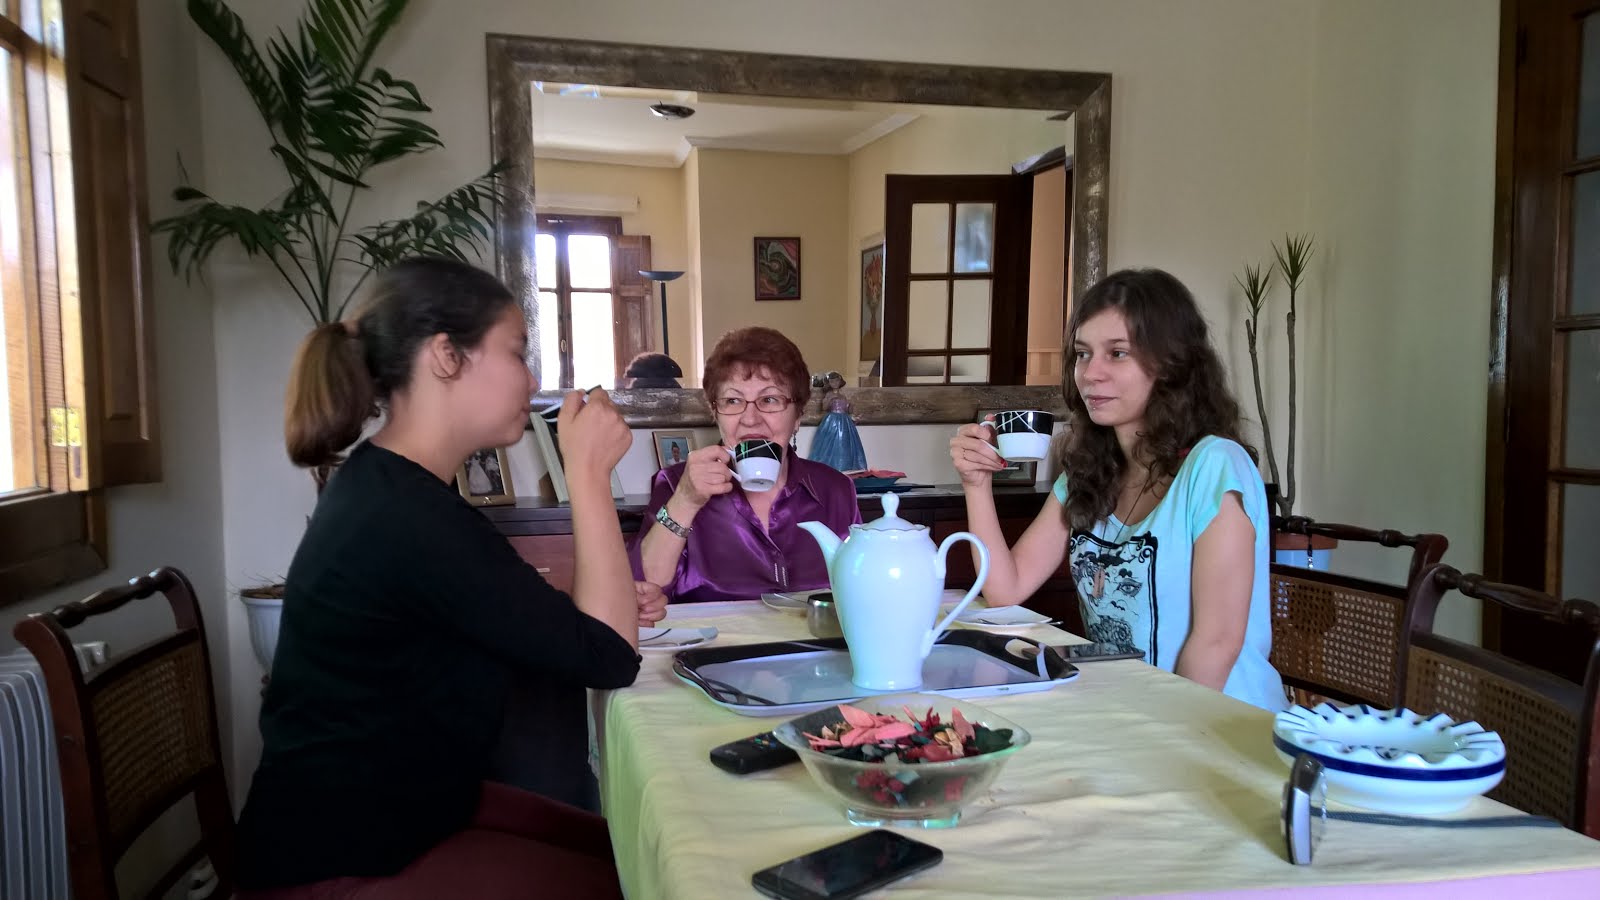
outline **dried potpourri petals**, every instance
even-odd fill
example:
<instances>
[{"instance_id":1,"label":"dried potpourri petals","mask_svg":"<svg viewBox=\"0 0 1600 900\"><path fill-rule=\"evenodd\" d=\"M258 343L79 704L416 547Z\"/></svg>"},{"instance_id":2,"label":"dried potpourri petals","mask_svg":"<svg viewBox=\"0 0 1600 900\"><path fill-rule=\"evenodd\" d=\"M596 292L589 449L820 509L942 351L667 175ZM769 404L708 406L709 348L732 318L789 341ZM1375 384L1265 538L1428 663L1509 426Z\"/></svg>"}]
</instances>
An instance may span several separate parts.
<instances>
[{"instance_id":1,"label":"dried potpourri petals","mask_svg":"<svg viewBox=\"0 0 1600 900\"><path fill-rule=\"evenodd\" d=\"M939 716L931 709L919 720L911 710L903 708L911 721L902 721L891 715L870 713L841 703L838 709L845 721L821 728L816 735L805 733L812 749L840 757L870 762L940 762L994 752L1011 746L1011 731L1007 729L991 729L971 723L957 710L953 710L950 724L942 723Z\"/></svg>"},{"instance_id":2,"label":"dried potpourri petals","mask_svg":"<svg viewBox=\"0 0 1600 900\"><path fill-rule=\"evenodd\" d=\"M960 738L962 742L970 741L975 739L975 734L973 726L965 719L959 709L954 709L952 717L952 724L955 734Z\"/></svg>"}]
</instances>

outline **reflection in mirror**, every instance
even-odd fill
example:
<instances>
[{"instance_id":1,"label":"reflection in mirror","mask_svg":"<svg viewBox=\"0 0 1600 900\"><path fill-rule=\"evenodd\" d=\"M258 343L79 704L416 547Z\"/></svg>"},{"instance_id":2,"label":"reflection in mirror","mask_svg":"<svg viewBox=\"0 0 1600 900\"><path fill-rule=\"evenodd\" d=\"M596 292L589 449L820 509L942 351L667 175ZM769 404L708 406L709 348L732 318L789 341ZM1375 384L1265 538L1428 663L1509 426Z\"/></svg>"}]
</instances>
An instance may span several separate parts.
<instances>
[{"instance_id":1,"label":"reflection in mirror","mask_svg":"<svg viewBox=\"0 0 1600 900\"><path fill-rule=\"evenodd\" d=\"M993 242L995 238L995 204L957 203L955 207L954 271L958 273L985 273L993 270Z\"/></svg>"},{"instance_id":2,"label":"reflection in mirror","mask_svg":"<svg viewBox=\"0 0 1600 900\"><path fill-rule=\"evenodd\" d=\"M910 313L908 331L908 343L911 350L927 350L944 346L948 319L946 306L947 290L946 283L922 281L910 285Z\"/></svg>"},{"instance_id":3,"label":"reflection in mirror","mask_svg":"<svg viewBox=\"0 0 1600 900\"><path fill-rule=\"evenodd\" d=\"M910 240L910 271L914 274L949 272L949 208L947 204L918 203L912 205L912 224Z\"/></svg>"},{"instance_id":4,"label":"reflection in mirror","mask_svg":"<svg viewBox=\"0 0 1600 900\"><path fill-rule=\"evenodd\" d=\"M989 359L987 355L967 355L963 356L952 356L950 360L950 383L967 383L976 384L987 383L989 371Z\"/></svg>"},{"instance_id":5,"label":"reflection in mirror","mask_svg":"<svg viewBox=\"0 0 1600 900\"><path fill-rule=\"evenodd\" d=\"M954 281L952 288L951 335L950 340L951 346L965 348L980 347L988 343L990 328L991 296L991 281Z\"/></svg>"},{"instance_id":6,"label":"reflection in mirror","mask_svg":"<svg viewBox=\"0 0 1600 900\"><path fill-rule=\"evenodd\" d=\"M688 386L698 385L706 352L727 329L757 324L775 327L796 342L813 371L838 370L854 384L1057 384L1069 282L1072 121L1060 110L943 106L745 95L593 84L534 82L530 86L540 387L628 386L623 374L633 357L669 346ZM755 300L753 240L760 235L799 238L801 295L797 300ZM683 270L665 303L641 270Z\"/></svg>"},{"instance_id":7,"label":"reflection in mirror","mask_svg":"<svg viewBox=\"0 0 1600 900\"><path fill-rule=\"evenodd\" d=\"M946 383L945 357L911 357L907 362L907 368L908 374L906 379L908 384L941 384Z\"/></svg>"}]
</instances>

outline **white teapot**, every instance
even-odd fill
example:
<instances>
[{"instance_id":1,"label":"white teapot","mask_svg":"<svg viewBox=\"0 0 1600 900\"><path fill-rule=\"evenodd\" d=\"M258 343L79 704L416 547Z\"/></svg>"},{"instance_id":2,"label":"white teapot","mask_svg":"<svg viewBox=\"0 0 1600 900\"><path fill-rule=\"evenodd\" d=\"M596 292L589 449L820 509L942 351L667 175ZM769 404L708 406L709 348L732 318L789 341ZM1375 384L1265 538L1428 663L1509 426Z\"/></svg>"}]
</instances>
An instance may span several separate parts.
<instances>
[{"instance_id":1,"label":"white teapot","mask_svg":"<svg viewBox=\"0 0 1600 900\"><path fill-rule=\"evenodd\" d=\"M836 608L853 667L852 681L860 688L875 691L913 690L922 684L922 665L937 638L982 589L989 567L989 551L980 539L966 531L952 534L936 547L926 526L913 524L897 516L899 496L888 492L881 497L885 515L869 523L852 525L848 537L842 542L829 527L815 520L799 524L818 541L825 559ZM975 583L949 615L935 627L946 571L946 556L954 541L969 540L977 547L979 563Z\"/></svg>"}]
</instances>

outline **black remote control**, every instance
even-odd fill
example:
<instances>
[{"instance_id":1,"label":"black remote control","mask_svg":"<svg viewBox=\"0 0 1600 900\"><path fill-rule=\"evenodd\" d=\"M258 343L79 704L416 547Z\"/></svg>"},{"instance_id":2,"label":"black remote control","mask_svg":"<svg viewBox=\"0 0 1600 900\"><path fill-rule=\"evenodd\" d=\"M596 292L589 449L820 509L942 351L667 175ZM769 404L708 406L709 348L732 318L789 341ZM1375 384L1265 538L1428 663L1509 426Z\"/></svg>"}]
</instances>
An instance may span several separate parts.
<instances>
[{"instance_id":1,"label":"black remote control","mask_svg":"<svg viewBox=\"0 0 1600 900\"><path fill-rule=\"evenodd\" d=\"M796 752L779 742L770 731L712 748L709 755L712 763L729 772L742 775L762 771L784 765L799 760Z\"/></svg>"}]
</instances>

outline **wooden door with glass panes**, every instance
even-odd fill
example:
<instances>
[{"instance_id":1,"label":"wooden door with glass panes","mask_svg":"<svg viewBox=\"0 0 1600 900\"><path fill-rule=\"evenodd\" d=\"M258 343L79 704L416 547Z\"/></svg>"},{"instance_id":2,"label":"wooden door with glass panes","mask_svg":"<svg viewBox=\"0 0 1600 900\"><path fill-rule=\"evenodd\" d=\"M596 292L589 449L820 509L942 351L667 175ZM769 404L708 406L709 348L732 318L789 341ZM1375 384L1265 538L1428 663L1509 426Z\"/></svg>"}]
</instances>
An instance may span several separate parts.
<instances>
[{"instance_id":1,"label":"wooden door with glass panes","mask_svg":"<svg viewBox=\"0 0 1600 900\"><path fill-rule=\"evenodd\" d=\"M1491 382L1487 523L1485 571L1501 580L1540 588L1558 596L1600 599L1600 0L1508 0L1503 12L1501 132L1511 137L1510 184L1501 183L1501 218L1510 225L1503 258L1507 273L1504 309L1496 309L1496 357ZM1508 655L1580 680L1590 647L1573 630L1518 613L1486 610L1485 641Z\"/></svg>"},{"instance_id":2,"label":"wooden door with glass panes","mask_svg":"<svg viewBox=\"0 0 1600 900\"><path fill-rule=\"evenodd\" d=\"M1022 384L1026 364L1027 298L1032 179L1025 175L975 175L923 176L891 175L886 178L885 211L885 268L882 383L887 386L930 384Z\"/></svg>"}]
</instances>

